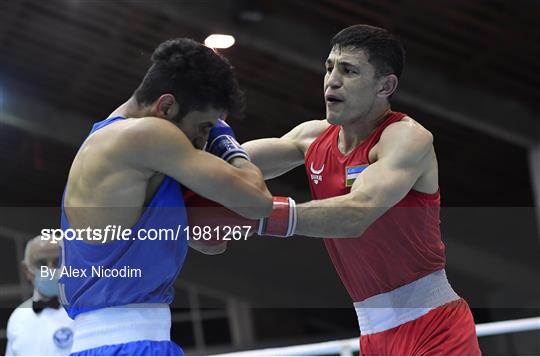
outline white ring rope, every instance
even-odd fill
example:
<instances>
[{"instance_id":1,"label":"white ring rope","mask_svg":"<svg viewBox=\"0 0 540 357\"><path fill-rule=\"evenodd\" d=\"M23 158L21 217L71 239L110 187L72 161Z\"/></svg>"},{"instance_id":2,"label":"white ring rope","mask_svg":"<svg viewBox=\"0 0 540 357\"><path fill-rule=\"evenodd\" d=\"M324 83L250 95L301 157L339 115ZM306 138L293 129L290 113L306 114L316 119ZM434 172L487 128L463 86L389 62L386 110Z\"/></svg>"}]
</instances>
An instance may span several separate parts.
<instances>
[{"instance_id":1,"label":"white ring rope","mask_svg":"<svg viewBox=\"0 0 540 357\"><path fill-rule=\"evenodd\" d=\"M246 351L224 354L219 356L261 356L312 355L350 355L358 351L359 347L359 337L349 339L337 340L319 343L300 345L278 348L272 348ZM540 317L528 318L480 324L476 325L476 330L479 337L534 330L540 330Z\"/></svg>"}]
</instances>

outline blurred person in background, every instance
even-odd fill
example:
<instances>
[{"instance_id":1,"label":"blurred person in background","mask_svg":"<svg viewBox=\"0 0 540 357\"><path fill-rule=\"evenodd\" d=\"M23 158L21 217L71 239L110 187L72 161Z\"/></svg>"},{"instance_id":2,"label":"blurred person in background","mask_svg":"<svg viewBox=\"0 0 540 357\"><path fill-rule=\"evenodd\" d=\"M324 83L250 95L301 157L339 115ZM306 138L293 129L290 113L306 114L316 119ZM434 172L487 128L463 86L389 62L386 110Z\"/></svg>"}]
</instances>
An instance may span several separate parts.
<instances>
[{"instance_id":1,"label":"blurred person in background","mask_svg":"<svg viewBox=\"0 0 540 357\"><path fill-rule=\"evenodd\" d=\"M7 348L5 354L9 356L34 355L66 355L70 353L73 337L73 322L58 302L58 273L53 276L41 273L41 267L46 266L50 269L58 268L60 250L58 245L51 240L42 240L40 236L36 236L27 243L23 260L21 266L25 277L34 288L32 297L24 302L14 310L9 319L7 327Z\"/></svg>"}]
</instances>

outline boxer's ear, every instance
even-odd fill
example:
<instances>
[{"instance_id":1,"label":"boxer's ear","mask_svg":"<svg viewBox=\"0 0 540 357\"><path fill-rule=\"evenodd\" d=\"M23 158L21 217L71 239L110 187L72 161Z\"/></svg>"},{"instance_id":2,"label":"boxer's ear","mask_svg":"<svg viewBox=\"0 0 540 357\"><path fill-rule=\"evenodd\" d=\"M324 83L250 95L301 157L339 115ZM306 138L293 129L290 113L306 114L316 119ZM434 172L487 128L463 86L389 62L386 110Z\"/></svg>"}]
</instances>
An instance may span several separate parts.
<instances>
[{"instance_id":1,"label":"boxer's ear","mask_svg":"<svg viewBox=\"0 0 540 357\"><path fill-rule=\"evenodd\" d=\"M399 80L398 79L396 75L392 74L384 76L381 77L379 84L379 90L377 94L377 96L386 98L391 96L395 91L397 88Z\"/></svg>"},{"instance_id":2,"label":"boxer's ear","mask_svg":"<svg viewBox=\"0 0 540 357\"><path fill-rule=\"evenodd\" d=\"M154 115L161 118L171 120L176 116L179 110L179 105L174 96L174 95L168 93L160 96L156 101L154 110L155 114Z\"/></svg>"}]
</instances>

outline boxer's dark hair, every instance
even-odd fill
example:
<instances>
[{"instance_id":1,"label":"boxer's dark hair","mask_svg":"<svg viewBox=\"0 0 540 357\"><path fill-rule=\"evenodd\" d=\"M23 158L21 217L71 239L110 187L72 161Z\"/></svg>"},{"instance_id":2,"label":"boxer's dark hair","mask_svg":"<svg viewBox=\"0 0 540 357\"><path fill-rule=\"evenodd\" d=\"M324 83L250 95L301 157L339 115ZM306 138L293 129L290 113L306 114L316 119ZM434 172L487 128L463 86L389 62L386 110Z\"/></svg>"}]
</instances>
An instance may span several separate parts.
<instances>
[{"instance_id":1,"label":"boxer's dark hair","mask_svg":"<svg viewBox=\"0 0 540 357\"><path fill-rule=\"evenodd\" d=\"M341 49L349 47L365 51L369 62L375 69L375 76L378 77L390 74L394 74L399 78L402 72L405 60L405 51L401 43L398 38L385 29L363 24L358 24L346 28L342 30L333 37L330 43L332 48L337 48Z\"/></svg>"},{"instance_id":2,"label":"boxer's dark hair","mask_svg":"<svg viewBox=\"0 0 540 357\"><path fill-rule=\"evenodd\" d=\"M242 116L244 107L244 96L239 87L233 67L226 58L207 47L191 39L183 38L178 38L163 42L155 49L151 58L152 64L139 87L135 90L134 95L138 103L143 105L152 103L165 93L172 93L179 103L180 111L175 119L179 121L188 113L195 110L206 110L211 108L227 110L229 115L238 118Z\"/></svg>"}]
</instances>

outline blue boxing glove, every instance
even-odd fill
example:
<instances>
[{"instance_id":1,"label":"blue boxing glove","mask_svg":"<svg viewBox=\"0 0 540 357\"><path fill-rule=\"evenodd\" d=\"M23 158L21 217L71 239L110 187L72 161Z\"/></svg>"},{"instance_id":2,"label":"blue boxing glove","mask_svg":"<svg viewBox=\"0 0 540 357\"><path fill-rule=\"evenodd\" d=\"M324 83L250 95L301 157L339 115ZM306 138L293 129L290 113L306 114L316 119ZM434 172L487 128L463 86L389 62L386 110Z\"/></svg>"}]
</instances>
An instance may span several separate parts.
<instances>
[{"instance_id":1,"label":"blue boxing glove","mask_svg":"<svg viewBox=\"0 0 540 357\"><path fill-rule=\"evenodd\" d=\"M219 157L228 162L230 162L235 158L241 157L249 161L251 161L247 153L235 139L235 135L231 127L226 122L219 118L216 125L210 130L205 150Z\"/></svg>"}]
</instances>

